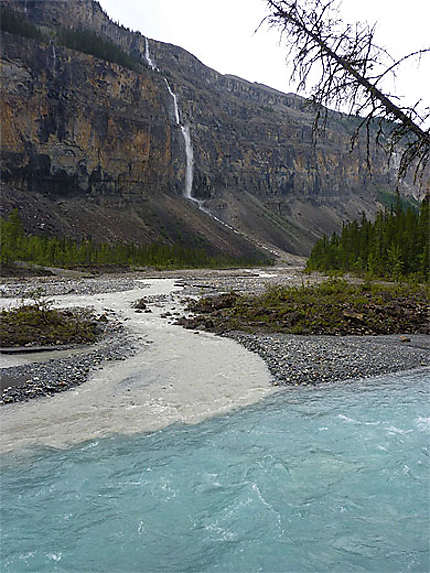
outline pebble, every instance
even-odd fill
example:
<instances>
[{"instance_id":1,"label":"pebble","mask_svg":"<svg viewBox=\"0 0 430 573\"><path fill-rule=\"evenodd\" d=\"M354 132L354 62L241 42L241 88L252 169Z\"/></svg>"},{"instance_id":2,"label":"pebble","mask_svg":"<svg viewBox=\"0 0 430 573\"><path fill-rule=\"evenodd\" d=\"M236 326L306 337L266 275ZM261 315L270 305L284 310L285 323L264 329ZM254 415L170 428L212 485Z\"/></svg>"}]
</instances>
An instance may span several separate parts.
<instances>
[{"instance_id":1,"label":"pebble","mask_svg":"<svg viewBox=\"0 0 430 573\"><path fill-rule=\"evenodd\" d=\"M25 385L9 387L4 390L0 397L0 405L24 401L45 396L52 396L57 393L74 388L85 382L96 369L100 369L105 361L118 360L123 360L135 354L138 347L134 336L125 331L120 331L103 339L96 348L86 354L72 355L68 357L50 360L46 362L39 362L1 369L0 373L26 380Z\"/></svg>"},{"instance_id":2,"label":"pebble","mask_svg":"<svg viewBox=\"0 0 430 573\"><path fill-rule=\"evenodd\" d=\"M0 292L0 297L10 298L21 297L25 298L30 296L36 291L42 296L52 296L69 294L80 295L90 295L114 292L122 292L136 288L146 288L144 284L137 282L132 278L128 277L98 277L92 278L72 279L34 278L27 280L5 282L1 285Z\"/></svg>"},{"instance_id":3,"label":"pebble","mask_svg":"<svg viewBox=\"0 0 430 573\"><path fill-rule=\"evenodd\" d=\"M410 335L412 346L405 346L396 335L362 336L311 336L284 334L251 334L240 332L230 332L222 335L232 338L264 359L273 377L273 385L299 385L365 378L397 371L408 370L430 365L430 344L428 335Z\"/></svg>"},{"instance_id":4,"label":"pebble","mask_svg":"<svg viewBox=\"0 0 430 573\"><path fill-rule=\"evenodd\" d=\"M240 332L229 332L222 334L235 340L264 359L273 377L273 386L292 385L307 385L361 378L430 365L430 352L429 337L424 335L408 335L408 344L396 335L376 336L311 336L280 334L251 334ZM25 386L7 387L1 396L0 404L23 401L43 396L47 396L76 387L86 381L94 370L101 368L106 360L123 360L135 353L138 346L136 338L131 336L125 328L108 337L88 354L71 356L46 362L2 369L3 373L28 380ZM24 296L39 287L44 289L42 294L50 296L69 293L73 289L75 294L92 294L123 291L146 286L128 277L111 278L99 277L94 279L63 280L41 279L3 284L0 294L9 297ZM246 276L222 276L218 273L206 280L199 276L197 285L188 274L182 283L185 287L180 302L186 304L190 297L200 296L204 286L204 295L230 291L260 293L271 282L278 284L300 284L301 275L289 269L284 273L267 280L250 273ZM155 295L143 297L146 303L161 307L167 302L174 300L171 295ZM151 344L153 340L147 340L145 344ZM165 313L166 320L170 314Z\"/></svg>"}]
</instances>

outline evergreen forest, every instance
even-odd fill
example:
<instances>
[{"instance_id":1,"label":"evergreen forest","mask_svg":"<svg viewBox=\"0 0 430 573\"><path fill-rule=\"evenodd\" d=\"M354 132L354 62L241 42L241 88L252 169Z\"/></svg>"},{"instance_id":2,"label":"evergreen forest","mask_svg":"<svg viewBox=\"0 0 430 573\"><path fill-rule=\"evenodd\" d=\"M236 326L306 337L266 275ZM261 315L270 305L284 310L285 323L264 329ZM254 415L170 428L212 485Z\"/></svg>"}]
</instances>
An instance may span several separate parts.
<instances>
[{"instance_id":1,"label":"evergreen forest","mask_svg":"<svg viewBox=\"0 0 430 573\"><path fill-rule=\"evenodd\" d=\"M399 280L403 277L415 277L420 280L429 280L429 263L430 229L429 213L430 195L422 201L419 209L405 208L399 199L394 207L378 213L374 222L368 221L364 214L360 222L354 221L344 224L341 232L330 237L324 236L315 245L307 262L307 270L330 271L344 271L362 273L375 277L382 277Z\"/></svg>"},{"instance_id":2,"label":"evergreen forest","mask_svg":"<svg viewBox=\"0 0 430 573\"><path fill-rule=\"evenodd\" d=\"M11 265L16 261L22 261L40 265L67 268L78 267L115 266L146 266L163 269L172 268L221 268L268 264L270 261L263 255L238 258L221 253L211 253L203 248L188 247L176 244L172 245L156 243L142 245L119 243L114 244L104 243L97 243L89 239L80 241L52 236L40 236L25 233L17 210L15 208L6 219L0 218L0 234L1 238L0 259L0 265Z\"/></svg>"}]
</instances>

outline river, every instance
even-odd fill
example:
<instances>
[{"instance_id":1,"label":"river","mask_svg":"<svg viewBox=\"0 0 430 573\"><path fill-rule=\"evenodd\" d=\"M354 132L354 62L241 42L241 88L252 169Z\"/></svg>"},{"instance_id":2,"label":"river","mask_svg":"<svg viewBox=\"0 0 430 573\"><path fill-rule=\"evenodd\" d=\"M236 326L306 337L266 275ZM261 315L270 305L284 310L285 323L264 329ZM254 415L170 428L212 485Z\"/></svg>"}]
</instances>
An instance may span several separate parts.
<instances>
[{"instance_id":1,"label":"river","mask_svg":"<svg viewBox=\"0 0 430 573\"><path fill-rule=\"evenodd\" d=\"M106 367L79 389L47 399L2 408L2 517L2 571L147 573L186 572L362 572L429 571L429 447L430 419L427 370L388 375L372 379L307 388L269 389L267 372L261 360L229 340L184 331L163 321L156 315L136 315L128 304L143 292L96 295L93 301L122 311L144 337L150 334L153 344L127 361ZM169 293L175 284L152 282L146 294L158 292L162 283ZM81 304L79 297L63 297L62 302Z\"/></svg>"}]
</instances>

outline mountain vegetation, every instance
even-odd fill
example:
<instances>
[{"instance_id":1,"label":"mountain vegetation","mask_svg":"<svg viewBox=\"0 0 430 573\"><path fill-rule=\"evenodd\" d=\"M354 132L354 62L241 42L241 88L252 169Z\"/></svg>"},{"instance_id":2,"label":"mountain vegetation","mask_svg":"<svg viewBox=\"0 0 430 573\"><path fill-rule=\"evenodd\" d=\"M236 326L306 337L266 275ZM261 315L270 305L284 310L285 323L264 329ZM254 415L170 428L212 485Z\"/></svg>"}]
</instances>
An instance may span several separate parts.
<instances>
[{"instance_id":1,"label":"mountain vegetation","mask_svg":"<svg viewBox=\"0 0 430 573\"><path fill-rule=\"evenodd\" d=\"M40 29L25 18L23 18L22 14L10 9L9 7L4 6L0 6L0 29L2 33L6 32L34 39L39 41L43 41L43 35Z\"/></svg>"},{"instance_id":2,"label":"mountain vegetation","mask_svg":"<svg viewBox=\"0 0 430 573\"><path fill-rule=\"evenodd\" d=\"M57 35L58 42L68 48L83 52L111 62L115 63L138 72L141 67L138 61L122 50L120 47L109 40L100 36L91 30L83 28L76 29L68 28L62 28Z\"/></svg>"},{"instance_id":3,"label":"mountain vegetation","mask_svg":"<svg viewBox=\"0 0 430 573\"><path fill-rule=\"evenodd\" d=\"M360 284L352 284L340 279L331 279L319 284L288 287L277 285L271 286L261 295L244 295L233 292L205 298L190 303L188 310L194 313L194 317L180 318L180 324L187 328L194 329L199 328L219 333L231 331L260 332L277 332L308 335L371 335L405 333L429 333L428 312L428 287L398 283L389 285L367 282Z\"/></svg>"},{"instance_id":4,"label":"mountain vegetation","mask_svg":"<svg viewBox=\"0 0 430 573\"><path fill-rule=\"evenodd\" d=\"M307 263L307 270L329 271L334 270L367 273L374 276L398 279L414 275L420 279L429 279L430 222L429 217L430 196L428 196L422 201L419 211L409 207L405 210L399 200L395 208L387 209L383 212L379 212L374 222L368 221L363 213L361 222L353 221L343 225L342 231L338 234L334 233L330 238L325 236L315 244Z\"/></svg>"},{"instance_id":5,"label":"mountain vegetation","mask_svg":"<svg viewBox=\"0 0 430 573\"><path fill-rule=\"evenodd\" d=\"M15 261L25 261L41 265L62 267L120 265L125 266L149 266L163 269L170 268L197 268L202 267L213 268L267 264L268 260L262 256L237 258L221 253L209 253L206 249L156 243L142 245L118 243L114 244L102 243L96 243L90 239L79 241L64 238L26 234L16 209L5 219L0 219L0 230L1 238L0 261L1 265L9 265Z\"/></svg>"},{"instance_id":6,"label":"mountain vegetation","mask_svg":"<svg viewBox=\"0 0 430 573\"><path fill-rule=\"evenodd\" d=\"M0 9L0 26L1 32L6 32L40 41L48 42L52 39L57 43L71 49L95 56L101 59L118 64L124 67L137 71L141 68L137 60L122 50L118 45L106 38L102 37L93 31L82 27L77 29L73 28L59 28L52 38L43 33L41 29L33 24L21 14L3 5Z\"/></svg>"}]
</instances>

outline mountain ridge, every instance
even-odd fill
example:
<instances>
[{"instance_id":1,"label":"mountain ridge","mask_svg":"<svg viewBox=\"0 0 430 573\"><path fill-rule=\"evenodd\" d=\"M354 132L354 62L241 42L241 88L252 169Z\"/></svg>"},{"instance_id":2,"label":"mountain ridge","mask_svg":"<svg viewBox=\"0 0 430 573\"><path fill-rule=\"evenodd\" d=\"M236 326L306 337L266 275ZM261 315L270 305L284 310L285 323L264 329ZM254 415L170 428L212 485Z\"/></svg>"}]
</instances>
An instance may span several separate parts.
<instances>
[{"instance_id":1,"label":"mountain ridge","mask_svg":"<svg viewBox=\"0 0 430 573\"><path fill-rule=\"evenodd\" d=\"M21 4L28 19L48 32L50 43L19 43L10 33L3 43L3 78L7 83L1 103L6 136L2 144L2 171L4 210L19 206L29 227L54 233L72 232L77 236L109 236L110 240L188 242L193 241L239 252L251 249L244 238L197 209L183 197L186 166L184 142L175 119L172 97L164 84L167 80L177 97L182 121L189 125L194 155L193 193L213 215L257 241L305 256L317 238L338 229L344 219L358 218L363 210L371 218L381 204L377 194L395 191L397 182L384 154L379 151L372 156L374 175L367 173L365 148L361 144L351 155L347 150L355 119L336 114L324 138L314 147L312 140L312 114L305 110L306 99L210 69L184 48L148 39L151 55L160 71L150 70L145 57L145 36L114 24L96 1L78 0L72 3L39 1ZM136 72L57 44L55 32L63 26L88 28L116 43L139 62L141 70ZM417 192L416 187L402 186L401 193ZM37 214L35 222L27 212L30 204ZM15 5L9 0L2 0L2 5Z\"/></svg>"}]
</instances>

